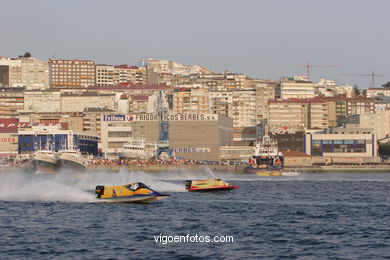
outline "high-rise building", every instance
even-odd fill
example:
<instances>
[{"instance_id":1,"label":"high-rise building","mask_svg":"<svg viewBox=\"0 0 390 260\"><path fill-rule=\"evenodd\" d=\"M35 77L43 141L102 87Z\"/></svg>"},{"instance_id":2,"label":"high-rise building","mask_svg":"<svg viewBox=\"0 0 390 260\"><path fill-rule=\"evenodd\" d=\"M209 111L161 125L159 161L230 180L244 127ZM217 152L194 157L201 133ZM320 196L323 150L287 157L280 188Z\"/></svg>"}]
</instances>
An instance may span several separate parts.
<instances>
[{"instance_id":1,"label":"high-rise building","mask_svg":"<svg viewBox=\"0 0 390 260\"><path fill-rule=\"evenodd\" d=\"M95 85L95 62L88 60L64 60L50 59L49 62L49 69L50 87L55 89L66 88L85 88L89 86Z\"/></svg>"}]
</instances>

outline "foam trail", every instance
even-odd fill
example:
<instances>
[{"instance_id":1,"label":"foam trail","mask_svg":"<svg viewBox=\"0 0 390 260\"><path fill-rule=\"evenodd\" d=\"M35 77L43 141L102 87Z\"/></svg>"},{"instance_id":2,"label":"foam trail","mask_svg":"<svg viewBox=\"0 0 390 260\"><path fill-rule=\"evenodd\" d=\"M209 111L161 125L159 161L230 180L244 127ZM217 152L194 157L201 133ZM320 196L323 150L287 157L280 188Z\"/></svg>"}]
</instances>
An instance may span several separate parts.
<instances>
[{"instance_id":1,"label":"foam trail","mask_svg":"<svg viewBox=\"0 0 390 260\"><path fill-rule=\"evenodd\" d=\"M80 190L76 188L72 185L68 185L64 182L60 182L55 178L58 176L49 176L29 175L18 172L2 172L0 175L1 180L0 189L0 200L9 201L38 201L51 202L55 201L68 202L91 202L96 201L95 197L93 193Z\"/></svg>"}]
</instances>

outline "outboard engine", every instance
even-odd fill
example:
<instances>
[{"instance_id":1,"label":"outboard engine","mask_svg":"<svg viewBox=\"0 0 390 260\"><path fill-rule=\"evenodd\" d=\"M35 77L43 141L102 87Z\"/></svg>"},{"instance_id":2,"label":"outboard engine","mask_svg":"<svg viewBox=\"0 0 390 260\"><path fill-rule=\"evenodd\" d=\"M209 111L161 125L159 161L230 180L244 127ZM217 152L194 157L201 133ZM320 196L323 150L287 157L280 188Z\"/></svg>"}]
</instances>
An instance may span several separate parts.
<instances>
[{"instance_id":1,"label":"outboard engine","mask_svg":"<svg viewBox=\"0 0 390 260\"><path fill-rule=\"evenodd\" d=\"M101 197L104 193L104 186L96 186L95 191L96 196L97 198L101 198Z\"/></svg>"},{"instance_id":2,"label":"outboard engine","mask_svg":"<svg viewBox=\"0 0 390 260\"><path fill-rule=\"evenodd\" d=\"M192 181L190 180L186 180L186 181L185 185L187 190L191 187Z\"/></svg>"}]
</instances>

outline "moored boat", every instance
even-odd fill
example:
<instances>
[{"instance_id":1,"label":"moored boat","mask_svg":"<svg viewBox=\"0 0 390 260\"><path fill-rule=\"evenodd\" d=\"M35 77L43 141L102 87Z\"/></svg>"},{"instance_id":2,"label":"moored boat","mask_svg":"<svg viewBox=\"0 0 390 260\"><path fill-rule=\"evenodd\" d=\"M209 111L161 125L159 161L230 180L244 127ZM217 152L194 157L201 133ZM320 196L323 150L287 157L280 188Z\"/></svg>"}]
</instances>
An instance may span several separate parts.
<instances>
[{"instance_id":1,"label":"moored boat","mask_svg":"<svg viewBox=\"0 0 390 260\"><path fill-rule=\"evenodd\" d=\"M62 150L58 152L58 158L57 163L59 171L60 170L69 170L73 171L82 172L86 171L86 169L88 165L87 159L83 157L83 156L79 150L75 149L71 149L67 150Z\"/></svg>"},{"instance_id":2,"label":"moored boat","mask_svg":"<svg viewBox=\"0 0 390 260\"><path fill-rule=\"evenodd\" d=\"M39 150L35 152L34 152L32 156L32 166L34 167L36 175L37 174L56 174L57 164L56 162L57 160L55 153L53 151L49 150Z\"/></svg>"},{"instance_id":3,"label":"moored boat","mask_svg":"<svg viewBox=\"0 0 390 260\"><path fill-rule=\"evenodd\" d=\"M214 178L215 179L197 180L187 180L186 183L186 189L189 191L218 191L229 190L239 188L239 186L233 186L226 182L220 179Z\"/></svg>"},{"instance_id":4,"label":"moored boat","mask_svg":"<svg viewBox=\"0 0 390 260\"><path fill-rule=\"evenodd\" d=\"M284 158L282 153L278 149L277 142L272 140L268 134L268 129L266 126L265 134L261 141L256 142L255 150L253 155L249 159L249 165L244 168L244 173L255 174L262 176L282 176L283 169L284 165Z\"/></svg>"},{"instance_id":5,"label":"moored boat","mask_svg":"<svg viewBox=\"0 0 390 260\"><path fill-rule=\"evenodd\" d=\"M116 186L104 186L98 185L95 189L96 198L103 202L108 202L131 203L148 203L166 198L170 195L160 193L148 187L144 183L138 182L129 184Z\"/></svg>"},{"instance_id":6,"label":"moored boat","mask_svg":"<svg viewBox=\"0 0 390 260\"><path fill-rule=\"evenodd\" d=\"M155 156L156 151L157 147L157 143L147 142L146 142L144 138L140 138L142 139L132 139L127 143L123 146L123 151L119 153L119 157L121 158L134 159L150 159Z\"/></svg>"}]
</instances>

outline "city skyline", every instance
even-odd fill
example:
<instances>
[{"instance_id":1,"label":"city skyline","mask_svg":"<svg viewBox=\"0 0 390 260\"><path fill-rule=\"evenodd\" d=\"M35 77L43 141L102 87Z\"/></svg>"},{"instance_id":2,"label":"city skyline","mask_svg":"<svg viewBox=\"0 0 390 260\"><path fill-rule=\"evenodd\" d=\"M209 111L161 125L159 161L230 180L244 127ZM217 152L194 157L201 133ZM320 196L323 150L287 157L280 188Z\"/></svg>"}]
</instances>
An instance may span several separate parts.
<instances>
[{"instance_id":1,"label":"city skyline","mask_svg":"<svg viewBox=\"0 0 390 260\"><path fill-rule=\"evenodd\" d=\"M313 3L309 1L277 2L270 3L253 1L238 2L234 1L192 2L170 1L159 2L155 1L138 2L118 1L113 5L101 1L65 2L36 1L32 2L22 1L17 3L9 2L4 3L4 10L9 10L0 17L0 27L6 36L3 41L0 56L14 57L28 51L35 57L46 60L54 56L59 59L88 59L105 64L127 64L132 65L144 58L175 60L179 63L204 66L216 72L228 71L245 74L252 77L278 79L285 76L306 75L305 64L320 65L341 65L337 67L320 67L311 69L311 79L315 81L322 77L334 80L340 84L348 83L352 85L356 84L361 88L368 88L371 83L371 77L345 76L339 75L343 73L369 74L374 72L385 76L376 78L376 87L388 82L389 55L386 48L390 41L390 37L382 31L389 22L386 18L386 11L390 5L387 1L368 2L364 1L332 1L324 3Z\"/></svg>"}]
</instances>

